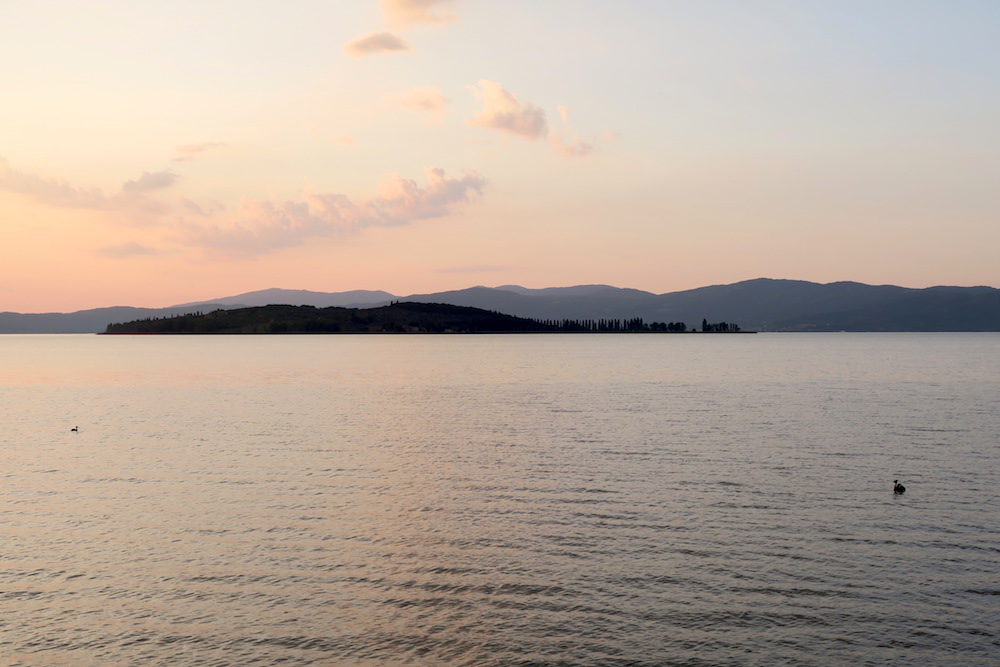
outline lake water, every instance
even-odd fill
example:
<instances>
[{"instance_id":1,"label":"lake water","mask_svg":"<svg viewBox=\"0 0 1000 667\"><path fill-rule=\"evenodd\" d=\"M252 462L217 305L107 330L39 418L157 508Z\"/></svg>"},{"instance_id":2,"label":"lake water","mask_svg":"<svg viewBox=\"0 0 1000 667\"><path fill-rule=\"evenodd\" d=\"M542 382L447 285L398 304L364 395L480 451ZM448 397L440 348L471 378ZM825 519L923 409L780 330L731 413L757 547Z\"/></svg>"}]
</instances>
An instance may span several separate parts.
<instances>
[{"instance_id":1,"label":"lake water","mask_svg":"<svg viewBox=\"0 0 1000 667\"><path fill-rule=\"evenodd\" d=\"M1000 665L1000 334L761 334L757 335L261 336L232 337L0 336L0 664L12 665ZM908 487L901 497L891 493L896 478Z\"/></svg>"}]
</instances>

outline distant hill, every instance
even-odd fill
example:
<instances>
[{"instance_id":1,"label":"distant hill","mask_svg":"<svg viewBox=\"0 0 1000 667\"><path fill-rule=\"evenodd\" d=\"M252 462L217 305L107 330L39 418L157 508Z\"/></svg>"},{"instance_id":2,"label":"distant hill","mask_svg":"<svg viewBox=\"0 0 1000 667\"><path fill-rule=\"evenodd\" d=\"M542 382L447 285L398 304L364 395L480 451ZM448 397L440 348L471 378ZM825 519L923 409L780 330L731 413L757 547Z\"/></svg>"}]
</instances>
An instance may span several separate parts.
<instances>
[{"instance_id":1,"label":"distant hill","mask_svg":"<svg viewBox=\"0 0 1000 667\"><path fill-rule=\"evenodd\" d=\"M550 288L533 290L515 286L497 288L477 287L456 291L411 295L404 298L409 301L450 303L499 311L525 317L586 319L642 317L647 320L663 320L660 316L653 317L651 306L657 298L655 294L638 290L618 288L604 285L591 285L565 288ZM690 325L696 321L693 316L686 320ZM678 319L668 317L663 321L670 321ZM702 316L696 318L700 324Z\"/></svg>"},{"instance_id":2,"label":"distant hill","mask_svg":"<svg viewBox=\"0 0 1000 667\"><path fill-rule=\"evenodd\" d=\"M744 326L762 331L836 331L905 332L1000 331L1000 290L988 287L939 287L912 289L893 286L874 286L853 282L819 284L802 281L759 279L728 285L707 287L662 295L656 298L654 308L644 317L690 317L700 312L710 319L724 316Z\"/></svg>"},{"instance_id":3,"label":"distant hill","mask_svg":"<svg viewBox=\"0 0 1000 667\"><path fill-rule=\"evenodd\" d=\"M529 290L518 287L487 288L477 287L458 291L405 297L414 301L439 301L496 310L525 317L547 318L621 318L640 317L647 321L684 322L694 326L703 320L737 322L742 328L763 331L1000 331L1000 290L989 287L940 287L914 289L891 286L874 286L851 282L823 284L790 280L756 279L728 285L711 286L659 295L643 291L602 286L548 290Z\"/></svg>"},{"instance_id":4,"label":"distant hill","mask_svg":"<svg viewBox=\"0 0 1000 667\"><path fill-rule=\"evenodd\" d=\"M306 290L293 290L272 288L206 301L181 304L177 307L197 307L218 306L239 307L262 306L276 304L309 305L321 308L334 306L343 307L353 307L390 301L398 297L383 291L358 290L334 293L317 292Z\"/></svg>"},{"instance_id":5,"label":"distant hill","mask_svg":"<svg viewBox=\"0 0 1000 667\"><path fill-rule=\"evenodd\" d=\"M108 324L150 317L162 317L190 313L203 310L213 310L221 306L211 306L162 308L110 307L86 310L69 313L50 313L28 314L5 312L0 313L0 334L15 334L38 333L56 334L77 333L94 333L103 331Z\"/></svg>"},{"instance_id":6,"label":"distant hill","mask_svg":"<svg viewBox=\"0 0 1000 667\"><path fill-rule=\"evenodd\" d=\"M479 286L461 290L399 297L382 291L359 291L332 293L271 289L163 309L111 308L67 313L32 314L0 313L0 333L63 333L103 331L107 323L170 315L197 310L273 304L358 307L383 306L394 300L467 306L535 319L563 319L641 318L648 322L684 322L693 327L703 320L737 322L744 330L775 331L1000 331L1000 290L990 287L937 287L917 289L846 282L821 284L803 281L760 278L727 285L719 285L663 294L599 285L536 289L512 285L492 288Z\"/></svg>"},{"instance_id":7,"label":"distant hill","mask_svg":"<svg viewBox=\"0 0 1000 667\"><path fill-rule=\"evenodd\" d=\"M364 309L334 307L322 308L307 306L273 305L149 319L109 325L104 333L111 334L313 334L358 333L399 334L416 333L568 333L599 332L630 333L683 333L664 323L645 323L638 319L607 321L550 320L546 321L517 317L475 308L445 304L410 302L396 302L390 305ZM729 332L727 326L717 330Z\"/></svg>"}]
</instances>

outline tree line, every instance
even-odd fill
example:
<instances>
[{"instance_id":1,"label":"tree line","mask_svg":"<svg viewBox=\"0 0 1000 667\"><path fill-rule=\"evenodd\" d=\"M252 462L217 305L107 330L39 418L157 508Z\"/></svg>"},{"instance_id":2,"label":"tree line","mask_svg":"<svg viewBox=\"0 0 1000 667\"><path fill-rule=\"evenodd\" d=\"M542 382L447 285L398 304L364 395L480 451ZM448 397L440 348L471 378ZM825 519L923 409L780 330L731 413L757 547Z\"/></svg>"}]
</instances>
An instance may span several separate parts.
<instances>
[{"instance_id":1,"label":"tree line","mask_svg":"<svg viewBox=\"0 0 1000 667\"><path fill-rule=\"evenodd\" d=\"M539 319L532 320L550 330L566 332L583 332L606 333L631 332L669 332L682 333L690 331L684 322L653 322L647 323L640 317L628 319Z\"/></svg>"},{"instance_id":2,"label":"tree line","mask_svg":"<svg viewBox=\"0 0 1000 667\"><path fill-rule=\"evenodd\" d=\"M627 319L535 319L533 321L547 329L564 332L579 332L612 333L627 332L631 333L652 332L686 333L699 331L697 327L689 329L685 322L644 322L642 317ZM726 322L710 323L703 318L700 331L707 333L737 333L742 331L738 324Z\"/></svg>"},{"instance_id":3,"label":"tree line","mask_svg":"<svg viewBox=\"0 0 1000 667\"><path fill-rule=\"evenodd\" d=\"M703 319L701 332L722 333L737 333L741 331L740 327L734 323L728 323L724 321L719 323L708 323L707 320Z\"/></svg>"}]
</instances>

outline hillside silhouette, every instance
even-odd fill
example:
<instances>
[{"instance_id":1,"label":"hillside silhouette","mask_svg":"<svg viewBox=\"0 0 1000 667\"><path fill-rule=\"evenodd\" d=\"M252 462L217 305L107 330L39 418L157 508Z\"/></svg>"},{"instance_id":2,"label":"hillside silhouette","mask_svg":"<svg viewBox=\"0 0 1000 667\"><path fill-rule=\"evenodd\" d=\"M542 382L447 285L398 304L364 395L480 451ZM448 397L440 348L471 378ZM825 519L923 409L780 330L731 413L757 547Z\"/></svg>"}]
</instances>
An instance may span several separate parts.
<instances>
[{"instance_id":1,"label":"hillside silhouette","mask_svg":"<svg viewBox=\"0 0 1000 667\"><path fill-rule=\"evenodd\" d=\"M644 322L641 318L597 320L542 320L518 317L471 307L435 303L397 302L386 306L371 308L358 308L275 305L194 313L108 324L105 334L237 334L412 333L684 333L690 331L685 323ZM707 333L737 333L740 328L735 324L723 322L711 324L703 320L701 330Z\"/></svg>"},{"instance_id":2,"label":"hillside silhouette","mask_svg":"<svg viewBox=\"0 0 1000 667\"><path fill-rule=\"evenodd\" d=\"M0 333L97 333L111 323L272 304L310 305L319 308L339 306L365 309L388 305L396 301L438 303L472 307L537 320L623 320L638 317L651 322L689 322L735 320L745 328L760 331L847 331L978 332L1000 331L1000 290L990 287L935 287L919 289L848 282L821 284L804 281L760 278L726 285L716 285L662 294L602 285L533 289L512 285L468 289L400 297L385 292L365 290L330 293L275 288L164 308L111 307L67 313L24 314L0 312Z\"/></svg>"}]
</instances>

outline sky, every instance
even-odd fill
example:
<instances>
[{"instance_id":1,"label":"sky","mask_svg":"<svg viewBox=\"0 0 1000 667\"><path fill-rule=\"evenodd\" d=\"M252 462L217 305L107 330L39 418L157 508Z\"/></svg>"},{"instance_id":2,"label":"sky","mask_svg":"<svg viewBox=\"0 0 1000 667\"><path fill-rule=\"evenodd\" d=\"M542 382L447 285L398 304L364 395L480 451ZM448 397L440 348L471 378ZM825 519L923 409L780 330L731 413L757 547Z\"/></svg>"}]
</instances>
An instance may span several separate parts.
<instances>
[{"instance_id":1,"label":"sky","mask_svg":"<svg viewBox=\"0 0 1000 667\"><path fill-rule=\"evenodd\" d=\"M992 0L518 0L0 0L0 311L61 312L115 305L162 307L274 287L328 292L377 288L401 296L483 285L517 284L534 288L600 283L661 293L763 277L927 287L935 285L1000 285L1000 4Z\"/></svg>"}]
</instances>

